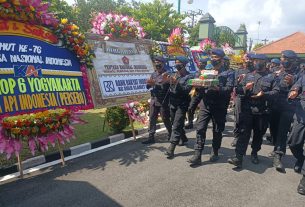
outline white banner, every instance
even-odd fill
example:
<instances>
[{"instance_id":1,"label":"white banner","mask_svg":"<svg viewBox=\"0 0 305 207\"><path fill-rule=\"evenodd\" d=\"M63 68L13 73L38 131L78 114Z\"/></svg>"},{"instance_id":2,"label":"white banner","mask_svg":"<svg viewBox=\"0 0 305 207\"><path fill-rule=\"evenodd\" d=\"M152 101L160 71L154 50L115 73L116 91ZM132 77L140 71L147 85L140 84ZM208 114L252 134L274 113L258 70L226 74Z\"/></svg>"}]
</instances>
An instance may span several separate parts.
<instances>
[{"instance_id":1,"label":"white banner","mask_svg":"<svg viewBox=\"0 0 305 207\"><path fill-rule=\"evenodd\" d=\"M147 93L148 91L146 87L146 80L149 78L150 74L137 74L135 75L103 75L99 76L100 87L101 89L103 98L110 98L121 97L139 94Z\"/></svg>"},{"instance_id":2,"label":"white banner","mask_svg":"<svg viewBox=\"0 0 305 207\"><path fill-rule=\"evenodd\" d=\"M146 81L154 70L154 68L150 57L147 53L143 45L134 43L114 42L107 41L105 42L100 42L95 51L96 58L94 60L94 65L100 85L101 90L103 99L121 97L146 93L148 92L146 88Z\"/></svg>"}]
</instances>

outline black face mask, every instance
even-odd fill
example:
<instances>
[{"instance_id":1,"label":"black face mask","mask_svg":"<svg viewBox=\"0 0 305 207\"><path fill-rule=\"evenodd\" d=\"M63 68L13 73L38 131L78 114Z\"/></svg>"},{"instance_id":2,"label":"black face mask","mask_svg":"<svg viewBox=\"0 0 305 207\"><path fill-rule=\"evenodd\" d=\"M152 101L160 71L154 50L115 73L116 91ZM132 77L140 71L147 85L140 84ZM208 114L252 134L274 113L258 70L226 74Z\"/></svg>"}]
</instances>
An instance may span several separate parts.
<instances>
[{"instance_id":1,"label":"black face mask","mask_svg":"<svg viewBox=\"0 0 305 207\"><path fill-rule=\"evenodd\" d=\"M250 69L248 70L253 71L255 69L254 66L253 62L247 62L246 65L247 69Z\"/></svg>"},{"instance_id":2,"label":"black face mask","mask_svg":"<svg viewBox=\"0 0 305 207\"><path fill-rule=\"evenodd\" d=\"M291 68L289 67L293 64L289 61L281 61L282 66L286 69L289 68Z\"/></svg>"},{"instance_id":3,"label":"black face mask","mask_svg":"<svg viewBox=\"0 0 305 207\"><path fill-rule=\"evenodd\" d=\"M221 62L220 58L219 60L212 60L211 62L214 67L220 64Z\"/></svg>"},{"instance_id":4,"label":"black face mask","mask_svg":"<svg viewBox=\"0 0 305 207\"><path fill-rule=\"evenodd\" d=\"M161 70L159 69L163 69L163 64L160 63L155 65L156 67L156 69Z\"/></svg>"},{"instance_id":5,"label":"black face mask","mask_svg":"<svg viewBox=\"0 0 305 207\"><path fill-rule=\"evenodd\" d=\"M184 67L184 65L182 64L177 64L175 65L177 70L179 71L183 69Z\"/></svg>"},{"instance_id":6,"label":"black face mask","mask_svg":"<svg viewBox=\"0 0 305 207\"><path fill-rule=\"evenodd\" d=\"M256 63L254 66L255 70L261 72L259 71L263 71L267 68L266 67L265 63Z\"/></svg>"}]
</instances>

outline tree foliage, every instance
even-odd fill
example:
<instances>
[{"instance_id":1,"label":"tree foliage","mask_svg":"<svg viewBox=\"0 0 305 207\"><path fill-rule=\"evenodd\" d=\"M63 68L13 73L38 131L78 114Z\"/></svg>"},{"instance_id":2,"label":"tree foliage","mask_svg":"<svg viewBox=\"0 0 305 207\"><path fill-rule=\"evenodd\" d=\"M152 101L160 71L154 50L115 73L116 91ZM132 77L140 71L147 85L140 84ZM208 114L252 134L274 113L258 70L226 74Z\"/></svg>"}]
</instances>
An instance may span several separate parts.
<instances>
[{"instance_id":1,"label":"tree foliage","mask_svg":"<svg viewBox=\"0 0 305 207\"><path fill-rule=\"evenodd\" d=\"M265 45L262 43L258 43L254 45L253 50L255 50Z\"/></svg>"},{"instance_id":2,"label":"tree foliage","mask_svg":"<svg viewBox=\"0 0 305 207\"><path fill-rule=\"evenodd\" d=\"M60 19L64 18L68 18L71 21L75 21L77 20L75 12L73 7L69 5L68 4L66 1L60 0L44 0L44 2L46 2L50 3L50 8L49 6L50 11L51 11L57 15Z\"/></svg>"},{"instance_id":3,"label":"tree foliage","mask_svg":"<svg viewBox=\"0 0 305 207\"><path fill-rule=\"evenodd\" d=\"M184 30L187 26L181 22L185 17L185 15L178 14L173 8L173 4L165 3L161 3L160 0L155 0L151 3L140 3L138 8L134 8L133 14L134 18L138 20L144 29L147 34L147 37L155 40L162 41L166 41L170 34L173 29L177 27L182 27Z\"/></svg>"},{"instance_id":4,"label":"tree foliage","mask_svg":"<svg viewBox=\"0 0 305 207\"><path fill-rule=\"evenodd\" d=\"M191 47L194 46L198 45L199 43L198 39L199 35L199 28L200 24L196 24L193 28L189 29L189 44Z\"/></svg>"}]
</instances>

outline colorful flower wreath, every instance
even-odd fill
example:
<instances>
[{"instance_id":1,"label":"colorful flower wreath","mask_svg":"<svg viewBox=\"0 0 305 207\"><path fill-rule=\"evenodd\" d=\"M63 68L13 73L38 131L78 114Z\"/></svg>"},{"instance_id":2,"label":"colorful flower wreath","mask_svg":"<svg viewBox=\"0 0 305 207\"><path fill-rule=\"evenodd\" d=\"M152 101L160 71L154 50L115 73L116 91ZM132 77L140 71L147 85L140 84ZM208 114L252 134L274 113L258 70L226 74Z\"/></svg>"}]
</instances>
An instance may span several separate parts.
<instances>
[{"instance_id":1,"label":"colorful flower wreath","mask_svg":"<svg viewBox=\"0 0 305 207\"><path fill-rule=\"evenodd\" d=\"M109 36L111 38L124 38L128 39L139 38L144 38L145 34L143 29L140 25L139 22L130 17L117 14L108 13L110 14L103 13L99 13L93 18L92 23L93 28L91 30L92 33Z\"/></svg>"},{"instance_id":2,"label":"colorful flower wreath","mask_svg":"<svg viewBox=\"0 0 305 207\"><path fill-rule=\"evenodd\" d=\"M129 116L132 120L140 122L143 124L147 124L148 122L148 115L149 107L148 103L133 101L135 102L129 102L125 104L124 103L124 108L125 108Z\"/></svg>"},{"instance_id":3,"label":"colorful flower wreath","mask_svg":"<svg viewBox=\"0 0 305 207\"><path fill-rule=\"evenodd\" d=\"M22 148L22 142L26 142L28 144L29 148L33 155L35 154L35 150L39 149L40 151L44 152L48 150L48 142L54 147L57 140L62 144L69 142L71 138L74 138L74 128L70 125L73 123L85 123L78 116L79 114L66 109L57 109L53 110L48 110L41 112L10 117L4 118L1 123L2 127L0 127L0 153L6 153L8 160L14 152L18 156Z\"/></svg>"},{"instance_id":4,"label":"colorful flower wreath","mask_svg":"<svg viewBox=\"0 0 305 207\"><path fill-rule=\"evenodd\" d=\"M210 39L208 38L205 39L200 42L200 49L204 51L210 50L216 47L216 43Z\"/></svg>"},{"instance_id":5,"label":"colorful flower wreath","mask_svg":"<svg viewBox=\"0 0 305 207\"><path fill-rule=\"evenodd\" d=\"M185 41L183 33L181 28L174 28L169 38L168 39L169 44L172 44L170 45L180 47L183 46L185 43Z\"/></svg>"},{"instance_id":6,"label":"colorful flower wreath","mask_svg":"<svg viewBox=\"0 0 305 207\"><path fill-rule=\"evenodd\" d=\"M85 36L79 32L79 28L75 25L71 23L69 23L67 19L62 19L61 21L52 13L48 11L50 3L44 3L40 0L0 0L0 19L8 20L12 20L38 25L45 26L49 28L54 31L57 36L62 42L64 46L75 53L79 59L81 63L86 64L89 69L93 68L92 59L94 58L94 54L91 49L91 48L85 41Z\"/></svg>"}]
</instances>

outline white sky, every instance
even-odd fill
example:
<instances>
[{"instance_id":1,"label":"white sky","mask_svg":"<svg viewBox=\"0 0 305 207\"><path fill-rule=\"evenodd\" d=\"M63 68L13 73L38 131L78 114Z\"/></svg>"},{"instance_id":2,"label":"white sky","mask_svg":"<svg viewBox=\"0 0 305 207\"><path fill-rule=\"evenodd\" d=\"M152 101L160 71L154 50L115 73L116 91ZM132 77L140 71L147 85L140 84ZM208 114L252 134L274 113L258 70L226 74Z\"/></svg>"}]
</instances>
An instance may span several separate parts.
<instances>
[{"instance_id":1,"label":"white sky","mask_svg":"<svg viewBox=\"0 0 305 207\"><path fill-rule=\"evenodd\" d=\"M254 43L258 43L258 36L260 40L262 39L275 40L293 33L297 31L301 31L305 32L305 0L193 0L193 4L187 4L188 0L181 0L181 11L195 10L201 9L204 13L209 12L214 18L217 26L227 26L236 31L241 23L245 23L248 31L248 37L254 39ZM165 0L169 3L173 3L177 10L178 0ZM74 0L65 0L70 4L74 3ZM142 0L142 2L152 2L152 0ZM259 28L258 24L259 20L261 23Z\"/></svg>"}]
</instances>

